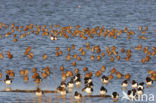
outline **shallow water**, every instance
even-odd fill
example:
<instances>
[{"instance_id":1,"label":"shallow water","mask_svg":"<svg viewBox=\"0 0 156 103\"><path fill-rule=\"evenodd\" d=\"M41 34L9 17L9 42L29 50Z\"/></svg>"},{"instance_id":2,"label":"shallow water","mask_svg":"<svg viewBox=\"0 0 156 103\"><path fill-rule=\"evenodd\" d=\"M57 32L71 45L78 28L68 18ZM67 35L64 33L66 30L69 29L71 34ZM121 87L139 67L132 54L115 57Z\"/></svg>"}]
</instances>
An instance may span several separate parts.
<instances>
[{"instance_id":1,"label":"shallow water","mask_svg":"<svg viewBox=\"0 0 156 103\"><path fill-rule=\"evenodd\" d=\"M0 0L0 21L10 25L13 21L16 24L29 24L31 23L40 25L60 24L61 26L76 25L80 25L83 27L94 27L98 25L100 26L104 25L106 29L115 28L119 29L123 29L127 26L129 30L133 30L137 33L133 37L132 35L130 40L127 40L126 34L122 34L117 40L111 38L95 37L86 41L83 40L78 37L71 37L70 39L60 38L60 40L55 41L51 41L50 38L41 36L31 35L25 38L21 39L16 43L12 42L12 37L5 38L3 34L7 32L2 30L0 32L3 36L3 39L0 39L0 50L6 53L9 49L15 58L10 60L5 56L4 60L0 60L0 71L4 74L6 69L15 69L16 75L12 85L12 89L35 89L36 85L31 79L29 83L25 84L18 74L20 69L30 69L37 66L39 72L43 67L50 66L52 71L52 75L45 80L40 86L44 89L51 89L53 90L60 84L61 76L59 69L59 67L63 64L66 70L73 70L78 67L82 73L82 67L88 67L90 72L91 71L94 73L101 68L102 65L105 65L107 69L105 73L102 73L107 75L108 71L114 67L123 73L130 73L132 77L131 80L134 79L139 82L144 81L147 75L147 71L151 69L156 70L156 60L155 56L147 63L143 64L140 62L144 55L143 53L134 49L138 44L142 44L143 47L148 46L156 46L156 33L154 32L156 25L156 9L156 4L155 0L151 0L147 2L147 0L133 0L129 1L121 0L93 0L95 1L89 0L44 0L46 1L38 0L16 0L12 1L8 0ZM66 48L74 44L76 45L76 50L85 45L86 42L88 42L92 45L99 45L105 53L107 45L112 46L118 46L117 49L119 52L121 48L132 49L132 56L129 62L125 62L124 57L127 55L118 53L122 56L120 61L115 60L112 64L107 55L100 61L90 61L91 51L87 52L86 56L82 57L82 61L76 61L77 65L74 69L72 66L73 58L70 62L64 61L67 54ZM37 97L33 94L21 93L0 93L0 102L9 103L9 102L20 103L37 101ZM119 103L127 102L127 100L121 101L122 94L122 90L120 85L123 80L113 79L112 83L110 83L106 86L105 86L108 90L108 94L110 94L114 91L118 92L120 96ZM138 38L139 33L138 28L139 25L144 26L149 26L147 35L148 39L145 41ZM112 102L110 98L102 99L104 98L89 98L84 101L90 103L95 103ZM32 60L30 60L24 56L24 51L27 46L31 46L35 56ZM93 76L94 90L93 94L98 94L101 86L100 78L94 77ZM62 102L61 98L55 101L55 96L52 94L45 94L43 98L42 102L47 102L47 100L52 100L52 102ZM58 46L64 51L63 56L59 57L55 57L55 47ZM149 94L154 92L155 96L155 102L156 100L156 84L154 81L154 86L150 89L145 89L145 93ZM42 60L42 54L48 54L47 60ZM1 82L0 86L2 91L6 88L5 84ZM69 98L72 96L67 95L66 101L71 102ZM78 51L71 51L71 55L75 52L78 53ZM53 78L55 74L57 81ZM30 77L33 74L29 74ZM80 8L77 7L80 5ZM131 88L129 85L129 89Z\"/></svg>"}]
</instances>

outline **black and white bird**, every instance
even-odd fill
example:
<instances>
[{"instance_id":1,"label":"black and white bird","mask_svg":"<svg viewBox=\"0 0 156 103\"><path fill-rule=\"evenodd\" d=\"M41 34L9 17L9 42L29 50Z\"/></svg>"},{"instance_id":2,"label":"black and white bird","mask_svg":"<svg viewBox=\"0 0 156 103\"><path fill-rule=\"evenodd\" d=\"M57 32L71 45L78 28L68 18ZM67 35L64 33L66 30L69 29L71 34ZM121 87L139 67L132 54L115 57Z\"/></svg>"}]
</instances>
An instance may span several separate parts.
<instances>
[{"instance_id":1,"label":"black and white bird","mask_svg":"<svg viewBox=\"0 0 156 103\"><path fill-rule=\"evenodd\" d=\"M132 87L132 88L137 89L138 85L138 83L134 80L132 80L132 85L131 83Z\"/></svg>"},{"instance_id":2,"label":"black and white bird","mask_svg":"<svg viewBox=\"0 0 156 103\"><path fill-rule=\"evenodd\" d=\"M118 101L119 97L119 94L117 92L113 92L111 96L113 101L114 102Z\"/></svg>"},{"instance_id":3,"label":"black and white bird","mask_svg":"<svg viewBox=\"0 0 156 103\"><path fill-rule=\"evenodd\" d=\"M37 88L35 93L37 97L38 96L42 96L43 95L43 91L39 88Z\"/></svg>"},{"instance_id":4,"label":"black and white bird","mask_svg":"<svg viewBox=\"0 0 156 103\"><path fill-rule=\"evenodd\" d=\"M65 82L61 82L60 86L63 88L66 88L66 83Z\"/></svg>"},{"instance_id":5,"label":"black and white bird","mask_svg":"<svg viewBox=\"0 0 156 103\"><path fill-rule=\"evenodd\" d=\"M93 82L91 82L86 84L84 85L92 88L93 88Z\"/></svg>"},{"instance_id":6,"label":"black and white bird","mask_svg":"<svg viewBox=\"0 0 156 103\"><path fill-rule=\"evenodd\" d=\"M101 79L101 82L104 84L108 84L109 81L108 76L107 78L104 74Z\"/></svg>"},{"instance_id":7,"label":"black and white bird","mask_svg":"<svg viewBox=\"0 0 156 103\"><path fill-rule=\"evenodd\" d=\"M143 90L140 86L137 90L137 94L140 98L141 95L143 95Z\"/></svg>"},{"instance_id":8,"label":"black and white bird","mask_svg":"<svg viewBox=\"0 0 156 103\"><path fill-rule=\"evenodd\" d=\"M6 85L11 85L12 84L12 80L11 79L8 74L7 76L6 74L6 77L4 81Z\"/></svg>"},{"instance_id":9,"label":"black and white bird","mask_svg":"<svg viewBox=\"0 0 156 103\"><path fill-rule=\"evenodd\" d=\"M121 85L122 85L123 88L127 88L128 86L128 81L126 80L124 80Z\"/></svg>"},{"instance_id":10,"label":"black and white bird","mask_svg":"<svg viewBox=\"0 0 156 103\"><path fill-rule=\"evenodd\" d=\"M136 92L137 94L136 89L131 89L133 90L128 90L127 95L128 93L128 97L131 99L129 100L132 100L136 98Z\"/></svg>"},{"instance_id":11,"label":"black and white bird","mask_svg":"<svg viewBox=\"0 0 156 103\"><path fill-rule=\"evenodd\" d=\"M80 80L81 79L81 75L79 73L75 75L73 79L74 79L74 81Z\"/></svg>"},{"instance_id":12,"label":"black and white bird","mask_svg":"<svg viewBox=\"0 0 156 103\"><path fill-rule=\"evenodd\" d=\"M57 92L61 94L63 96L67 95L66 94L66 89L63 87L59 86L57 89Z\"/></svg>"},{"instance_id":13,"label":"black and white bird","mask_svg":"<svg viewBox=\"0 0 156 103\"><path fill-rule=\"evenodd\" d=\"M60 86L57 87L57 91L59 94L62 87Z\"/></svg>"},{"instance_id":14,"label":"black and white bird","mask_svg":"<svg viewBox=\"0 0 156 103\"><path fill-rule=\"evenodd\" d=\"M35 77L34 81L39 85L41 83L42 79L39 75Z\"/></svg>"},{"instance_id":15,"label":"black and white bird","mask_svg":"<svg viewBox=\"0 0 156 103\"><path fill-rule=\"evenodd\" d=\"M144 82L140 82L142 83L139 83L137 88L141 88L143 91L144 87Z\"/></svg>"},{"instance_id":16,"label":"black and white bird","mask_svg":"<svg viewBox=\"0 0 156 103\"><path fill-rule=\"evenodd\" d=\"M153 83L153 81L150 77L146 77L146 85L149 87L151 87Z\"/></svg>"},{"instance_id":17,"label":"black and white bird","mask_svg":"<svg viewBox=\"0 0 156 103\"><path fill-rule=\"evenodd\" d=\"M81 94L76 91L75 92L74 97L76 100L80 100L82 96Z\"/></svg>"},{"instance_id":18,"label":"black and white bird","mask_svg":"<svg viewBox=\"0 0 156 103\"><path fill-rule=\"evenodd\" d=\"M92 88L88 86L86 87L85 87L81 90L84 91L90 95L91 93L92 95L93 89L94 88Z\"/></svg>"},{"instance_id":19,"label":"black and white bird","mask_svg":"<svg viewBox=\"0 0 156 103\"><path fill-rule=\"evenodd\" d=\"M100 91L100 95L105 96L107 92L107 89L103 86L101 86Z\"/></svg>"},{"instance_id":20,"label":"black and white bird","mask_svg":"<svg viewBox=\"0 0 156 103\"><path fill-rule=\"evenodd\" d=\"M74 87L73 80L72 78L67 84L68 89L72 89Z\"/></svg>"},{"instance_id":21,"label":"black and white bird","mask_svg":"<svg viewBox=\"0 0 156 103\"><path fill-rule=\"evenodd\" d=\"M88 77L85 77L84 80L84 84L90 84L88 83L92 82L92 78Z\"/></svg>"},{"instance_id":22,"label":"black and white bird","mask_svg":"<svg viewBox=\"0 0 156 103\"><path fill-rule=\"evenodd\" d=\"M81 79L79 77L75 82L76 87L80 87L81 85Z\"/></svg>"}]
</instances>

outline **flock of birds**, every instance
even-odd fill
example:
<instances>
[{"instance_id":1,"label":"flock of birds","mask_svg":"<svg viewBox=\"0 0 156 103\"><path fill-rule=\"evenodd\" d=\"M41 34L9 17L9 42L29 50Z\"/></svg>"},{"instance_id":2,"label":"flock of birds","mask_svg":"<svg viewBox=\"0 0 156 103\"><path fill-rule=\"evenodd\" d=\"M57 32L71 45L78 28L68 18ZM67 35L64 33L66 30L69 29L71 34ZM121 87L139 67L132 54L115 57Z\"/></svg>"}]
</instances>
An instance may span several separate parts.
<instances>
[{"instance_id":1,"label":"flock of birds","mask_svg":"<svg viewBox=\"0 0 156 103\"><path fill-rule=\"evenodd\" d=\"M79 25L75 26L75 30L73 30L73 26L60 27L59 25L50 25L49 28L45 25L41 26L41 25L37 26L32 24L24 26L15 26L15 22L10 25L2 23L0 23L0 31L4 29L8 29L7 33L3 33L6 39L8 36L13 37L13 42L18 42L18 39L21 39L33 34L37 35L41 34L42 36L46 36L50 37L51 40L57 40L63 36L67 39L69 39L71 34L72 38L73 36L79 37L84 40L91 38L91 40L95 36L101 37L103 35L105 39L107 37L117 39L117 37L121 35L123 33L127 33L127 39L130 40L132 35L135 35L135 31L129 30L126 26L124 30L118 30L113 28L112 30L107 29L105 30L104 26L100 27L101 26L97 26L94 28L82 28L82 30L80 30L81 26ZM81 71L77 68L74 70L64 71L64 67L65 66L61 65L60 70L62 73L62 80L60 84L56 89L56 92L63 96L64 96L69 92L73 92L73 88L81 88L83 81L84 88L82 88L82 92L86 92L89 96L92 96L93 88L94 90L94 85L92 80L93 74L92 72L88 72L88 68L86 67L83 68L85 75L83 75L78 71ZM92 54L90 57L90 61L94 61L95 59L100 62L103 56L108 55L110 58L110 62L114 62L115 58L119 61L120 61L120 57L119 52L124 53L126 53L126 57L124 59L127 61L129 61L132 55L132 50L130 49L127 50L123 48L122 47L120 51L117 51L116 45L111 47L107 46L107 48L106 52L102 51L100 46L98 45L94 45L91 47L89 42L87 42L85 47L83 47L79 48L79 52L82 54L81 56L75 53L76 54L71 54L71 50L75 50L76 46L74 44L70 47L67 48L68 55L66 57L66 61L70 61L71 59L75 59L75 60L72 64L74 68L77 65L76 60L78 61L82 61L82 56L85 56L87 51L91 50ZM101 83L104 84L99 90L99 96L104 97L111 97L114 102L118 101L119 97L119 95L116 91L111 94L113 95L107 95L107 90L104 85L107 85L114 77L114 73L118 79L125 79L121 84L122 89L126 89L128 86L128 82L130 81L131 75L130 73L123 74L115 68L114 68L110 70L110 75L103 75L101 79ZM132 80L131 84L132 90L128 90L127 94L131 100L132 99L137 98L144 94L144 85L147 85L147 87L152 87L153 82L156 80L156 71L152 70L149 70L148 73L151 76L147 76L143 82L139 83L137 81L133 80ZM39 88L40 83L49 76L50 76L51 72L51 71L50 67L45 67L39 72L38 73L37 68L32 68L32 74L33 72L32 78L38 86L35 92L36 96L42 96L44 92L44 91ZM135 49L139 51L143 51L144 55L145 53L145 58L142 58L141 61L142 63L149 62L156 54L156 47L152 46L152 47L147 46L143 48L141 44L135 47ZM6 85L11 85L14 77L16 73L12 70L6 70L5 79L4 81ZM27 69L21 69L19 72L23 79L26 83L28 82L30 77L28 75L30 71ZM145 40L148 38L143 34L147 34L148 29L147 25L144 30L140 25L139 27L139 31L144 35L139 35L139 39ZM24 55L28 57L29 59L33 59L34 53L30 50L32 50L31 46L28 46L25 50ZM106 69L107 68L103 65L100 70L96 70L95 74L96 77L100 77L102 74ZM80 92L76 91L75 90L74 97L77 100L81 100L83 96ZM56 47L56 57L62 56L63 52L61 51L60 47ZM13 53L12 55L11 51L7 51L7 57L10 59L14 58ZM0 58L0 60L3 60L5 55L1 49ZM42 57L44 61L45 60L49 57L45 53ZM1 40L4 36L0 34L0 38ZM0 73L0 78L2 78L3 73ZM70 81L67 82L67 78L70 78ZM97 56L93 55L97 52ZM149 50L149 48L152 48L152 51ZM17 33L21 35L16 36ZM8 90L6 91L10 91L12 90Z\"/></svg>"}]
</instances>

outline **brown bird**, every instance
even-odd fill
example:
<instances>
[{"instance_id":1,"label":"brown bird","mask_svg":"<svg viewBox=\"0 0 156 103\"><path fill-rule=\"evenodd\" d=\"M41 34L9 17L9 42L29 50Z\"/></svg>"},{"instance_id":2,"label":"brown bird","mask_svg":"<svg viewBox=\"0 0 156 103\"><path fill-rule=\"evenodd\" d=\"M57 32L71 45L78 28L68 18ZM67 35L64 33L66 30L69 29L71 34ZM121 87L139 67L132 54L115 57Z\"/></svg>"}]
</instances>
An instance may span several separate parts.
<instances>
[{"instance_id":1,"label":"brown bird","mask_svg":"<svg viewBox=\"0 0 156 103\"><path fill-rule=\"evenodd\" d=\"M0 78L2 78L2 73L0 71Z\"/></svg>"},{"instance_id":2,"label":"brown bird","mask_svg":"<svg viewBox=\"0 0 156 103\"><path fill-rule=\"evenodd\" d=\"M128 73L127 74L126 73L124 77L126 78L124 79L130 79L131 75Z\"/></svg>"},{"instance_id":3,"label":"brown bird","mask_svg":"<svg viewBox=\"0 0 156 103\"><path fill-rule=\"evenodd\" d=\"M96 77L99 77L102 73L99 69L95 74Z\"/></svg>"},{"instance_id":4,"label":"brown bird","mask_svg":"<svg viewBox=\"0 0 156 103\"><path fill-rule=\"evenodd\" d=\"M2 60L4 58L3 51L1 51L0 58Z\"/></svg>"},{"instance_id":5,"label":"brown bird","mask_svg":"<svg viewBox=\"0 0 156 103\"><path fill-rule=\"evenodd\" d=\"M45 54L41 57L45 60L47 59L47 54Z\"/></svg>"},{"instance_id":6,"label":"brown bird","mask_svg":"<svg viewBox=\"0 0 156 103\"><path fill-rule=\"evenodd\" d=\"M125 49L123 47L121 50L121 53L124 53L125 51Z\"/></svg>"},{"instance_id":7,"label":"brown bird","mask_svg":"<svg viewBox=\"0 0 156 103\"><path fill-rule=\"evenodd\" d=\"M12 60L13 56L10 52L11 51L7 51L7 55L10 60L11 58Z\"/></svg>"},{"instance_id":8,"label":"brown bird","mask_svg":"<svg viewBox=\"0 0 156 103\"><path fill-rule=\"evenodd\" d=\"M74 74L78 74L79 73L79 69L77 67L74 72L76 73Z\"/></svg>"},{"instance_id":9,"label":"brown bird","mask_svg":"<svg viewBox=\"0 0 156 103\"><path fill-rule=\"evenodd\" d=\"M109 80L112 80L114 78L112 74L111 73L108 77Z\"/></svg>"},{"instance_id":10,"label":"brown bird","mask_svg":"<svg viewBox=\"0 0 156 103\"><path fill-rule=\"evenodd\" d=\"M118 70L116 73L117 78L121 79L123 75L124 74L121 74Z\"/></svg>"},{"instance_id":11,"label":"brown bird","mask_svg":"<svg viewBox=\"0 0 156 103\"><path fill-rule=\"evenodd\" d=\"M110 71L112 75L113 74L116 72L116 69L114 68Z\"/></svg>"},{"instance_id":12,"label":"brown bird","mask_svg":"<svg viewBox=\"0 0 156 103\"><path fill-rule=\"evenodd\" d=\"M69 53L66 57L66 60L69 61L70 61L71 57Z\"/></svg>"},{"instance_id":13,"label":"brown bird","mask_svg":"<svg viewBox=\"0 0 156 103\"><path fill-rule=\"evenodd\" d=\"M32 68L32 72L35 73L37 73L37 68Z\"/></svg>"},{"instance_id":14,"label":"brown bird","mask_svg":"<svg viewBox=\"0 0 156 103\"><path fill-rule=\"evenodd\" d=\"M85 67L83 69L84 72L88 71L88 69L89 68Z\"/></svg>"},{"instance_id":15,"label":"brown bird","mask_svg":"<svg viewBox=\"0 0 156 103\"><path fill-rule=\"evenodd\" d=\"M105 72L106 68L104 65L101 67L101 71L104 72Z\"/></svg>"},{"instance_id":16,"label":"brown bird","mask_svg":"<svg viewBox=\"0 0 156 103\"><path fill-rule=\"evenodd\" d=\"M27 83L29 81L29 77L26 75L25 74L24 78L23 78L25 83Z\"/></svg>"},{"instance_id":17,"label":"brown bird","mask_svg":"<svg viewBox=\"0 0 156 103\"><path fill-rule=\"evenodd\" d=\"M62 81L64 81L68 78L67 77L65 72L62 72Z\"/></svg>"},{"instance_id":18,"label":"brown bird","mask_svg":"<svg viewBox=\"0 0 156 103\"><path fill-rule=\"evenodd\" d=\"M141 50L142 49L142 45L141 44L135 47L136 50Z\"/></svg>"},{"instance_id":19,"label":"brown bird","mask_svg":"<svg viewBox=\"0 0 156 103\"><path fill-rule=\"evenodd\" d=\"M64 71L64 66L62 64L60 67L60 71Z\"/></svg>"},{"instance_id":20,"label":"brown bird","mask_svg":"<svg viewBox=\"0 0 156 103\"><path fill-rule=\"evenodd\" d=\"M76 61L75 61L72 63L73 67L77 66L76 65Z\"/></svg>"},{"instance_id":21,"label":"brown bird","mask_svg":"<svg viewBox=\"0 0 156 103\"><path fill-rule=\"evenodd\" d=\"M91 54L90 58L93 62L94 59L94 56L92 55Z\"/></svg>"}]
</instances>

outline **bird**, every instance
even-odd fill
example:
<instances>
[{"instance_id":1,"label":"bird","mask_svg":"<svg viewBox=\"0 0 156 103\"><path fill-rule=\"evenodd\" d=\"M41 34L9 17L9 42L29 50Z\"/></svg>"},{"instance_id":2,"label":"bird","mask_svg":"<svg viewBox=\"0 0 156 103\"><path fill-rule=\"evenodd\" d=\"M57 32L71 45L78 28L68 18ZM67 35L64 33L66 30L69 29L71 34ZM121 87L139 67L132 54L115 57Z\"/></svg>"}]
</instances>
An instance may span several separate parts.
<instances>
[{"instance_id":1,"label":"bird","mask_svg":"<svg viewBox=\"0 0 156 103\"><path fill-rule=\"evenodd\" d=\"M132 100L136 98L136 89L131 89L133 90L128 90L127 95L128 93L128 97Z\"/></svg>"},{"instance_id":2,"label":"bird","mask_svg":"<svg viewBox=\"0 0 156 103\"><path fill-rule=\"evenodd\" d=\"M144 87L144 82L140 82L142 83L139 83L137 88L141 88L143 91Z\"/></svg>"},{"instance_id":3,"label":"bird","mask_svg":"<svg viewBox=\"0 0 156 103\"><path fill-rule=\"evenodd\" d=\"M146 77L146 85L149 87L151 87L153 83L153 81L150 77Z\"/></svg>"},{"instance_id":4,"label":"bird","mask_svg":"<svg viewBox=\"0 0 156 103\"><path fill-rule=\"evenodd\" d=\"M35 82L38 84L40 84L42 80L40 76L39 75L35 77Z\"/></svg>"},{"instance_id":5,"label":"bird","mask_svg":"<svg viewBox=\"0 0 156 103\"><path fill-rule=\"evenodd\" d=\"M93 89L94 88L92 88L88 86L86 87L85 87L81 90L84 91L90 95L91 93L92 95Z\"/></svg>"},{"instance_id":6,"label":"bird","mask_svg":"<svg viewBox=\"0 0 156 103\"><path fill-rule=\"evenodd\" d=\"M81 85L81 79L79 77L75 82L76 87L80 87Z\"/></svg>"},{"instance_id":7,"label":"bird","mask_svg":"<svg viewBox=\"0 0 156 103\"><path fill-rule=\"evenodd\" d=\"M117 92L113 92L111 96L113 101L114 102L118 101L119 95Z\"/></svg>"},{"instance_id":8,"label":"bird","mask_svg":"<svg viewBox=\"0 0 156 103\"><path fill-rule=\"evenodd\" d=\"M59 94L62 87L60 86L57 87L57 91Z\"/></svg>"},{"instance_id":9,"label":"bird","mask_svg":"<svg viewBox=\"0 0 156 103\"><path fill-rule=\"evenodd\" d=\"M79 77L81 76L79 73L75 75L73 79L75 80L73 81L76 81L81 78Z\"/></svg>"},{"instance_id":10,"label":"bird","mask_svg":"<svg viewBox=\"0 0 156 103\"><path fill-rule=\"evenodd\" d=\"M67 93L65 88L61 88L60 93L62 96L65 96L66 94Z\"/></svg>"},{"instance_id":11,"label":"bird","mask_svg":"<svg viewBox=\"0 0 156 103\"><path fill-rule=\"evenodd\" d=\"M88 83L92 82L92 78L90 77L85 77L84 80L84 84L90 84Z\"/></svg>"},{"instance_id":12,"label":"bird","mask_svg":"<svg viewBox=\"0 0 156 103\"><path fill-rule=\"evenodd\" d=\"M125 88L129 87L128 86L128 84L127 80L124 80L122 83L122 87Z\"/></svg>"},{"instance_id":13,"label":"bird","mask_svg":"<svg viewBox=\"0 0 156 103\"><path fill-rule=\"evenodd\" d=\"M101 86L100 91L100 95L105 96L107 92L107 89L103 86Z\"/></svg>"},{"instance_id":14,"label":"bird","mask_svg":"<svg viewBox=\"0 0 156 103\"><path fill-rule=\"evenodd\" d=\"M132 80L132 88L137 88L138 84L135 80Z\"/></svg>"},{"instance_id":15,"label":"bird","mask_svg":"<svg viewBox=\"0 0 156 103\"><path fill-rule=\"evenodd\" d=\"M10 85L12 84L12 81L9 76L10 75L6 75L5 81L4 79L5 84Z\"/></svg>"},{"instance_id":16,"label":"bird","mask_svg":"<svg viewBox=\"0 0 156 103\"><path fill-rule=\"evenodd\" d=\"M35 93L37 97L38 96L42 96L43 95L43 91L39 88L37 88Z\"/></svg>"},{"instance_id":17,"label":"bird","mask_svg":"<svg viewBox=\"0 0 156 103\"><path fill-rule=\"evenodd\" d=\"M76 91L75 90L74 97L76 100L80 100L82 96L81 94Z\"/></svg>"},{"instance_id":18,"label":"bird","mask_svg":"<svg viewBox=\"0 0 156 103\"><path fill-rule=\"evenodd\" d=\"M50 39L53 40L57 40L57 37L53 36L51 36Z\"/></svg>"},{"instance_id":19,"label":"bird","mask_svg":"<svg viewBox=\"0 0 156 103\"><path fill-rule=\"evenodd\" d=\"M103 74L101 81L103 82L101 83L108 84L109 80L108 77L107 77L104 75Z\"/></svg>"},{"instance_id":20,"label":"bird","mask_svg":"<svg viewBox=\"0 0 156 103\"><path fill-rule=\"evenodd\" d=\"M57 92L61 94L63 96L67 95L66 94L66 89L63 87L59 86L57 89Z\"/></svg>"},{"instance_id":21,"label":"bird","mask_svg":"<svg viewBox=\"0 0 156 103\"><path fill-rule=\"evenodd\" d=\"M91 82L84 85L91 87L92 89L93 87L93 82Z\"/></svg>"},{"instance_id":22,"label":"bird","mask_svg":"<svg viewBox=\"0 0 156 103\"><path fill-rule=\"evenodd\" d=\"M137 95L140 96L143 94L143 90L140 86L137 90Z\"/></svg>"},{"instance_id":23,"label":"bird","mask_svg":"<svg viewBox=\"0 0 156 103\"><path fill-rule=\"evenodd\" d=\"M72 78L67 84L67 86L70 90L71 89L74 87L73 80Z\"/></svg>"},{"instance_id":24,"label":"bird","mask_svg":"<svg viewBox=\"0 0 156 103\"><path fill-rule=\"evenodd\" d=\"M66 83L65 82L61 82L60 87L65 88L66 88Z\"/></svg>"}]
</instances>

